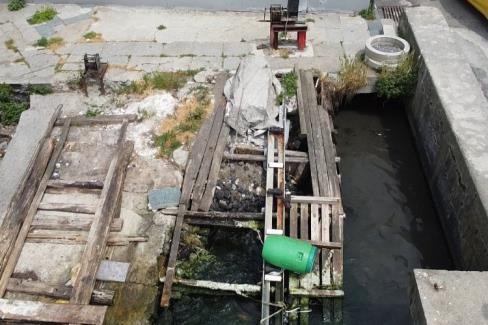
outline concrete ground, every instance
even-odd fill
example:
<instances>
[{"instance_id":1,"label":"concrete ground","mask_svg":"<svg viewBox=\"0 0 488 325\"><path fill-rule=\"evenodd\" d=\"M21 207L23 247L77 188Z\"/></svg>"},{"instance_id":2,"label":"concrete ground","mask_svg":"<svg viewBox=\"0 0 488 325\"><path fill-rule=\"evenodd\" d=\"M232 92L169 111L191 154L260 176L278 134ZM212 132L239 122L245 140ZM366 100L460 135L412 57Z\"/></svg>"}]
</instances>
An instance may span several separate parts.
<instances>
[{"instance_id":1,"label":"concrete ground","mask_svg":"<svg viewBox=\"0 0 488 325\"><path fill-rule=\"evenodd\" d=\"M334 72L340 68L340 57L356 55L362 50L369 35L366 21L357 16L353 17L348 14L326 13L310 14L306 16L309 27L307 49L303 52L292 51L287 59L283 52L257 48L268 45L268 24L260 22L263 13L249 12L219 12L180 10L169 10L156 8L104 7L81 7L77 5L55 5L58 14L54 20L40 25L29 25L26 20L41 6L31 4L17 12L9 12L4 4L0 4L0 82L15 83L46 83L67 81L77 76L82 66L82 55L100 53L103 60L108 62L110 67L105 79L109 81L124 81L138 79L145 73L155 71L198 69L215 70L235 70L243 57L250 55L267 55L272 69L292 68L298 61L305 67ZM35 43L40 37L62 37L65 44L51 49L37 47ZM99 33L99 39L95 41L84 39L83 35L89 31ZM10 39L14 41L15 48L8 49L4 42ZM288 34L291 39L296 36Z\"/></svg>"}]
</instances>

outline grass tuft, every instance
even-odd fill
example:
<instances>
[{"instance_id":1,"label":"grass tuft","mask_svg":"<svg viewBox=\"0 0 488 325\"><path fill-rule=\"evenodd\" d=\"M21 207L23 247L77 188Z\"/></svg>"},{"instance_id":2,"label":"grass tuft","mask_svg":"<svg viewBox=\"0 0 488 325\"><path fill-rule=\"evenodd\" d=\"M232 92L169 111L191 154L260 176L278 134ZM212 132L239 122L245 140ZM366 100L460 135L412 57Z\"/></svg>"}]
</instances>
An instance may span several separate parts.
<instances>
[{"instance_id":1,"label":"grass tuft","mask_svg":"<svg viewBox=\"0 0 488 325\"><path fill-rule=\"evenodd\" d=\"M19 51L16 45L15 46L15 41L13 39L9 39L4 42L4 43L7 49L11 50L17 53L19 53Z\"/></svg>"},{"instance_id":2,"label":"grass tuft","mask_svg":"<svg viewBox=\"0 0 488 325\"><path fill-rule=\"evenodd\" d=\"M17 11L25 7L25 0L10 0L8 4L8 10L11 11Z\"/></svg>"},{"instance_id":3,"label":"grass tuft","mask_svg":"<svg viewBox=\"0 0 488 325\"><path fill-rule=\"evenodd\" d=\"M83 35L84 39L90 41L101 41L102 39L102 35L93 31L89 31Z\"/></svg>"},{"instance_id":4,"label":"grass tuft","mask_svg":"<svg viewBox=\"0 0 488 325\"><path fill-rule=\"evenodd\" d=\"M349 101L356 93L356 91L367 85L367 69L363 62L358 58L346 58L341 59L341 68L336 79L329 76L322 77L322 92L323 96L328 96L332 101L334 108L339 108Z\"/></svg>"},{"instance_id":5,"label":"grass tuft","mask_svg":"<svg viewBox=\"0 0 488 325\"><path fill-rule=\"evenodd\" d=\"M57 12L53 7L49 6L44 6L34 12L34 15L27 19L27 22L32 25L39 24L52 20L57 14Z\"/></svg>"},{"instance_id":6,"label":"grass tuft","mask_svg":"<svg viewBox=\"0 0 488 325\"><path fill-rule=\"evenodd\" d=\"M375 12L374 6L374 2L375 1L371 0L369 5L368 8L364 9L359 12L359 14L363 19L370 20L375 20L376 17Z\"/></svg>"},{"instance_id":7,"label":"grass tuft","mask_svg":"<svg viewBox=\"0 0 488 325\"><path fill-rule=\"evenodd\" d=\"M167 27L164 25L162 24L158 26L157 29L160 30L165 30Z\"/></svg>"},{"instance_id":8,"label":"grass tuft","mask_svg":"<svg viewBox=\"0 0 488 325\"><path fill-rule=\"evenodd\" d=\"M382 69L376 84L377 95L380 97L388 100L401 98L410 95L413 91L417 81L418 69L413 52L411 53L394 68L389 67L385 67Z\"/></svg>"},{"instance_id":9,"label":"grass tuft","mask_svg":"<svg viewBox=\"0 0 488 325\"><path fill-rule=\"evenodd\" d=\"M42 47L46 47L52 50L54 50L64 44L64 42L63 38L59 37L53 37L49 38L43 37L36 41L36 46Z\"/></svg>"},{"instance_id":10,"label":"grass tuft","mask_svg":"<svg viewBox=\"0 0 488 325\"><path fill-rule=\"evenodd\" d=\"M188 71L166 72L156 72L150 73L145 75L142 80L134 81L128 85L120 88L118 93L129 93L142 94L150 92L152 90L161 90L174 91L179 89L184 86L189 78L194 76L199 70L186 70Z\"/></svg>"},{"instance_id":11,"label":"grass tuft","mask_svg":"<svg viewBox=\"0 0 488 325\"><path fill-rule=\"evenodd\" d=\"M88 109L85 113L85 117L94 117L98 116L102 114L102 110L101 110L97 108L90 109L92 108Z\"/></svg>"},{"instance_id":12,"label":"grass tuft","mask_svg":"<svg viewBox=\"0 0 488 325\"><path fill-rule=\"evenodd\" d=\"M297 78L296 74L292 71L283 75L281 79L282 91L277 97L276 100L276 104L280 105L282 104L284 99L289 98L290 98L296 95L297 87Z\"/></svg>"},{"instance_id":13,"label":"grass tuft","mask_svg":"<svg viewBox=\"0 0 488 325\"><path fill-rule=\"evenodd\" d=\"M0 84L0 123L7 125L16 124L19 120L22 112L28 108L28 104L26 102L22 102L15 99L13 95L13 90L11 86L7 84Z\"/></svg>"},{"instance_id":14,"label":"grass tuft","mask_svg":"<svg viewBox=\"0 0 488 325\"><path fill-rule=\"evenodd\" d=\"M51 85L47 84L37 84L33 85L29 85L28 88L29 93L32 94L45 95L53 93L53 89Z\"/></svg>"}]
</instances>

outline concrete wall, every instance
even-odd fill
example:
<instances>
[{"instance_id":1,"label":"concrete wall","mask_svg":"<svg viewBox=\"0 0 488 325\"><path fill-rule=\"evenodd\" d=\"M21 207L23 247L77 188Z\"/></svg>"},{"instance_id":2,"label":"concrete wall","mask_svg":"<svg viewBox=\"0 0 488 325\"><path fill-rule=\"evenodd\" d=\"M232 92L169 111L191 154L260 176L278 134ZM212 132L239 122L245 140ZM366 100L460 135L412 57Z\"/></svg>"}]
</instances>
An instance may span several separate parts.
<instances>
[{"instance_id":1,"label":"concrete wall","mask_svg":"<svg viewBox=\"0 0 488 325\"><path fill-rule=\"evenodd\" d=\"M488 103L469 65L461 53L443 15L438 9L429 7L408 8L399 28L401 35L411 43L412 47L421 57L418 83L415 94L407 109L409 118L432 193L454 259L458 267L468 270L488 270Z\"/></svg>"},{"instance_id":2,"label":"concrete wall","mask_svg":"<svg viewBox=\"0 0 488 325\"><path fill-rule=\"evenodd\" d=\"M412 317L412 323L416 325L467 324L488 324L488 297L486 293L488 290L488 272L469 272L437 270L415 269L412 275L410 286L411 290L410 301L410 310Z\"/></svg>"}]
</instances>

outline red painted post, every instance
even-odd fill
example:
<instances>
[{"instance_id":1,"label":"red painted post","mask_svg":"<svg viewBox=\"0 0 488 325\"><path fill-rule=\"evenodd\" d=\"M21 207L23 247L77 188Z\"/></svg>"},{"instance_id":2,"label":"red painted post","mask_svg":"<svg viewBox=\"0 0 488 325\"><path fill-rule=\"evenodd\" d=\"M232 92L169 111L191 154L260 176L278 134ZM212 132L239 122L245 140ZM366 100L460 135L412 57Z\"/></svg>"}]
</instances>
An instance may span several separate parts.
<instances>
[{"instance_id":1,"label":"red painted post","mask_svg":"<svg viewBox=\"0 0 488 325\"><path fill-rule=\"evenodd\" d=\"M298 31L297 34L297 36L298 50L303 51L306 45L306 31Z\"/></svg>"}]
</instances>

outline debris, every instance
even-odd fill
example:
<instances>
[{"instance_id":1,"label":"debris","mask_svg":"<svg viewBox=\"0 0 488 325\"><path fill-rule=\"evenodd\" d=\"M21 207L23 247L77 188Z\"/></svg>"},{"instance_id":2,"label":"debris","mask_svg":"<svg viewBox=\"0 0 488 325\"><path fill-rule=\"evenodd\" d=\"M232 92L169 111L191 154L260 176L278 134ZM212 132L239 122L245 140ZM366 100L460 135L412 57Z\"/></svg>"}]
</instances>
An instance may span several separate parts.
<instances>
[{"instance_id":1,"label":"debris","mask_svg":"<svg viewBox=\"0 0 488 325\"><path fill-rule=\"evenodd\" d=\"M121 282L125 282L127 277L128 272L130 265L130 263L121 262L106 260L101 261L101 262L96 275L96 280L106 281Z\"/></svg>"},{"instance_id":2,"label":"debris","mask_svg":"<svg viewBox=\"0 0 488 325\"><path fill-rule=\"evenodd\" d=\"M228 80L224 90L225 96L228 98L226 123L244 137L247 135L250 129L265 129L271 126L277 126L275 120L278 114L278 110L275 104L277 94L281 93L281 86L279 82L273 74L264 57L248 57L241 62L234 77Z\"/></svg>"},{"instance_id":3,"label":"debris","mask_svg":"<svg viewBox=\"0 0 488 325\"><path fill-rule=\"evenodd\" d=\"M164 208L173 207L179 206L178 205L180 197L180 189L177 187L166 187L168 188L156 189L150 190L148 194L148 209L154 211Z\"/></svg>"}]
</instances>

